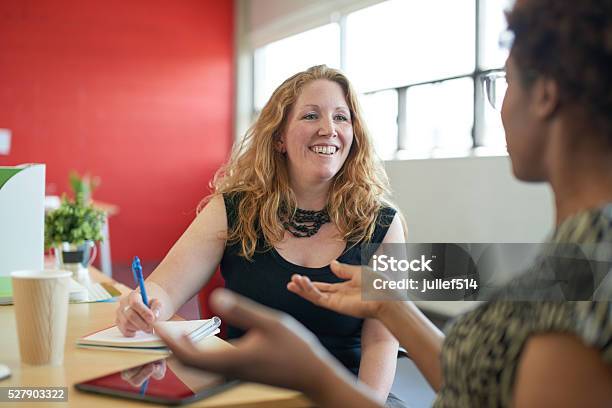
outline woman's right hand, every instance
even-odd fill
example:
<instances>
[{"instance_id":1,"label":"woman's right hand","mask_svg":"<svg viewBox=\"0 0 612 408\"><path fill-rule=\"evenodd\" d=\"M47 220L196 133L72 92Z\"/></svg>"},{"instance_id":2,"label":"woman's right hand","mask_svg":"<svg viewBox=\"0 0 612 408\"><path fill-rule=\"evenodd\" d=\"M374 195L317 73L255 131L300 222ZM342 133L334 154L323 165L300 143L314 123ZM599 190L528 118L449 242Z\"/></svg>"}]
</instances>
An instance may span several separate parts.
<instances>
[{"instance_id":1,"label":"woman's right hand","mask_svg":"<svg viewBox=\"0 0 612 408\"><path fill-rule=\"evenodd\" d=\"M119 306L116 312L116 324L123 335L127 337L133 337L138 330L141 330L149 333L153 332L153 323L159 318L162 306L161 302L157 299L151 299L148 308L143 302L140 292L136 291L132 291L128 295L124 296L120 299Z\"/></svg>"},{"instance_id":2,"label":"woman's right hand","mask_svg":"<svg viewBox=\"0 0 612 408\"><path fill-rule=\"evenodd\" d=\"M163 379L167 370L166 360L160 360L137 367L122 371L120 377L134 387L141 387L143 383L151 377L157 380Z\"/></svg>"}]
</instances>

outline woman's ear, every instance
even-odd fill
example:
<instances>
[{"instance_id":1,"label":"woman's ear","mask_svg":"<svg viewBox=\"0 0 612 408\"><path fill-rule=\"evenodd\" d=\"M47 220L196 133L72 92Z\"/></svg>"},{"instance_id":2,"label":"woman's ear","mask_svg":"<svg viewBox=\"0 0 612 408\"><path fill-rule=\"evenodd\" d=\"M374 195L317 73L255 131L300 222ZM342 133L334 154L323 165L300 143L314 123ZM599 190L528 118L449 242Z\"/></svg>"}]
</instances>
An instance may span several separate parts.
<instances>
[{"instance_id":1,"label":"woman's ear","mask_svg":"<svg viewBox=\"0 0 612 408\"><path fill-rule=\"evenodd\" d=\"M275 143L275 150L278 152L282 154L284 154L286 153L286 149L283 138L281 137L279 137Z\"/></svg>"},{"instance_id":2,"label":"woman's ear","mask_svg":"<svg viewBox=\"0 0 612 408\"><path fill-rule=\"evenodd\" d=\"M560 102L559 97L559 88L557 82L551 78L541 77L535 80L531 89L532 95L532 103L533 111L538 118L543 119L547 119L557 111Z\"/></svg>"}]
</instances>

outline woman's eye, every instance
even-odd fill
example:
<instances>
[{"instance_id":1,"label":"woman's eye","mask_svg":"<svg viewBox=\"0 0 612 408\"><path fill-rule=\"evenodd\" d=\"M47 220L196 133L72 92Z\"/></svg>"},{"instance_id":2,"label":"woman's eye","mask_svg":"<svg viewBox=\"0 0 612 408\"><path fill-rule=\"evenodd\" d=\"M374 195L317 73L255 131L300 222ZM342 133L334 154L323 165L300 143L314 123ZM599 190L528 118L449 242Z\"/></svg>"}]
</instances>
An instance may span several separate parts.
<instances>
[{"instance_id":1,"label":"woman's eye","mask_svg":"<svg viewBox=\"0 0 612 408\"><path fill-rule=\"evenodd\" d=\"M336 115L334 119L338 121L348 121L348 117L346 115L342 114L337 114L339 115Z\"/></svg>"},{"instance_id":2,"label":"woman's eye","mask_svg":"<svg viewBox=\"0 0 612 408\"><path fill-rule=\"evenodd\" d=\"M303 119L309 120L313 120L317 118L316 114L314 113L309 113L305 115L304 114Z\"/></svg>"}]
</instances>

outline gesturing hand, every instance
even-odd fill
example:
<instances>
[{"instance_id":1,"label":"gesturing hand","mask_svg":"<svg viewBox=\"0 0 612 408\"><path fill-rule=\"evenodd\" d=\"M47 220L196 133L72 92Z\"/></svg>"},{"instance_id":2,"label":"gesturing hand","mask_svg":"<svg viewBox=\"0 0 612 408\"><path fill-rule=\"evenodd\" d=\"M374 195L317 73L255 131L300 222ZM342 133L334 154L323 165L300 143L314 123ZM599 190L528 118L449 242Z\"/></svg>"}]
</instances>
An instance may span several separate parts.
<instances>
[{"instance_id":1,"label":"gesturing hand","mask_svg":"<svg viewBox=\"0 0 612 408\"><path fill-rule=\"evenodd\" d=\"M211 296L211 306L220 317L230 324L248 331L245 335L234 343L235 347L229 347L219 350L200 350L185 336L178 339L171 338L160 326L155 326L156 332L174 353L177 358L187 365L222 374L228 377L280 386L298 390L308 393L317 393L317 387L325 386L324 382L313 381L313 378L320 377L325 370L325 360L333 360L322 347L314 335L290 316L270 309L224 289L218 289Z\"/></svg>"},{"instance_id":2,"label":"gesturing hand","mask_svg":"<svg viewBox=\"0 0 612 408\"><path fill-rule=\"evenodd\" d=\"M364 266L343 264L333 260L330 266L333 273L338 277L346 281L334 284L321 282L312 282L308 277L300 275L293 275L291 282L288 283L287 288L292 292L319 306L344 314L360 318L376 318L383 303L379 301L366 301L362 299L362 273L376 274L371 269Z\"/></svg>"}]
</instances>

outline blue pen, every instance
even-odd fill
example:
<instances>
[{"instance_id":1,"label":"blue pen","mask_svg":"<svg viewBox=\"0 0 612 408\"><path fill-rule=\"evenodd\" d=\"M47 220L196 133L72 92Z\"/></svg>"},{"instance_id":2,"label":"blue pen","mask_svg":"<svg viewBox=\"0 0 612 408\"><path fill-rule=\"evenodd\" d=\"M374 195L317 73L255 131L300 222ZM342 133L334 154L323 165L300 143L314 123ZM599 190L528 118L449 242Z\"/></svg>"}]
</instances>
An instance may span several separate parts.
<instances>
[{"instance_id":1,"label":"blue pen","mask_svg":"<svg viewBox=\"0 0 612 408\"><path fill-rule=\"evenodd\" d=\"M144 303L148 308L149 304L144 283L141 264L139 258L135 255L132 265L132 269L134 277L135 282L139 285L142 298Z\"/></svg>"},{"instance_id":2,"label":"blue pen","mask_svg":"<svg viewBox=\"0 0 612 408\"><path fill-rule=\"evenodd\" d=\"M148 308L149 304L144 283L141 264L139 258L135 255L132 265L132 269L134 277L135 282L139 285L142 298L144 303ZM149 379L147 378L143 383L140 388L140 395L143 396L145 395L148 387Z\"/></svg>"},{"instance_id":3,"label":"blue pen","mask_svg":"<svg viewBox=\"0 0 612 408\"><path fill-rule=\"evenodd\" d=\"M141 386L140 391L140 395L143 396L145 395L148 387L149 379L148 380L147 378Z\"/></svg>"}]
</instances>

